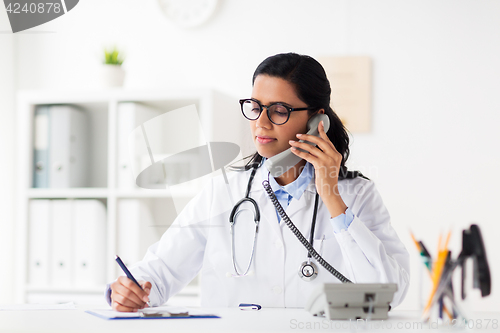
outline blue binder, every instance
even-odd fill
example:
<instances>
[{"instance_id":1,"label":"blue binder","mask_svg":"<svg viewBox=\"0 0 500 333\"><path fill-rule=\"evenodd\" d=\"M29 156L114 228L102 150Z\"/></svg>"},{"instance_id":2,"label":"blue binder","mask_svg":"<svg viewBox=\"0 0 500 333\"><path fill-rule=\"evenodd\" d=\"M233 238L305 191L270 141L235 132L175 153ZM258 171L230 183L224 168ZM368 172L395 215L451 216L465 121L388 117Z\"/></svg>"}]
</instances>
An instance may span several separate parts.
<instances>
[{"instance_id":1,"label":"blue binder","mask_svg":"<svg viewBox=\"0 0 500 333\"><path fill-rule=\"evenodd\" d=\"M50 117L49 106L40 106L35 110L34 121L34 141L33 188L49 188L49 164L50 158L49 154L50 142Z\"/></svg>"}]
</instances>

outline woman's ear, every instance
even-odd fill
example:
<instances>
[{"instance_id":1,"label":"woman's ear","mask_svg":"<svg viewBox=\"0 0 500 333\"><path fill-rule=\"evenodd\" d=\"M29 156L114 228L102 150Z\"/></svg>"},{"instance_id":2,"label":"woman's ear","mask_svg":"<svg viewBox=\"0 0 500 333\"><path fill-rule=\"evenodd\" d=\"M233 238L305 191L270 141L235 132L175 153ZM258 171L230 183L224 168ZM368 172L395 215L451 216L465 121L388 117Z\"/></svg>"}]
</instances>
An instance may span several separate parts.
<instances>
[{"instance_id":1,"label":"woman's ear","mask_svg":"<svg viewBox=\"0 0 500 333\"><path fill-rule=\"evenodd\" d=\"M325 110L323 109L318 110L316 113L311 114L308 116L308 120L312 118L314 116L318 114L325 114Z\"/></svg>"}]
</instances>

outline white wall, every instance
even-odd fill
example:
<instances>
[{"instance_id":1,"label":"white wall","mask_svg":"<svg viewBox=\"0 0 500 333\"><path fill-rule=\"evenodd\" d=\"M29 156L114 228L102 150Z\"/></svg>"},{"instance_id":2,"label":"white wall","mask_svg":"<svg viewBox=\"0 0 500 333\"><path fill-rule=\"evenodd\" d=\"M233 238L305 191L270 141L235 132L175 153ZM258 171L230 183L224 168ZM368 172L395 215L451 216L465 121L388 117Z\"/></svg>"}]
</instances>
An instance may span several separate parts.
<instances>
[{"instance_id":1,"label":"white wall","mask_svg":"<svg viewBox=\"0 0 500 333\"><path fill-rule=\"evenodd\" d=\"M350 166L363 170L376 181L392 217L394 225L412 256L413 284L403 308L414 308L417 303L417 273L420 263L408 234L410 228L434 250L437 245L437 234L453 227L452 247L457 255L461 238L459 230L476 221L481 226L489 254L493 280L493 296L477 304L480 309L499 308L500 296L495 289L500 273L493 256L500 248L494 236L500 230L496 204L500 198L499 191L500 151L497 146L500 141L500 100L497 95L500 89L500 1L434 1L362 0L348 1L319 0L309 1L222 0L214 18L200 29L183 30L166 20L155 0L85 0L66 15L34 30L48 32L19 34L16 52L19 89L55 88L92 88L98 79L99 55L103 46L113 42L127 49L128 56L125 66L128 71L127 88L167 88L175 86L211 86L238 97L249 96L253 69L267 56L278 52L293 51L314 56L335 55L369 55L373 60L373 130L368 134L354 134ZM227 111L239 112L235 101L235 109Z\"/></svg>"},{"instance_id":2,"label":"white wall","mask_svg":"<svg viewBox=\"0 0 500 333\"><path fill-rule=\"evenodd\" d=\"M10 27L7 15L5 11L0 10L0 126L0 265L2 273L0 275L0 303L7 303L13 301L13 282L14 260L13 252L14 226L14 202L13 198L14 194L14 142L15 136L14 132L15 120L15 58L14 56L15 42L13 34L9 33L1 33L10 30Z\"/></svg>"}]
</instances>

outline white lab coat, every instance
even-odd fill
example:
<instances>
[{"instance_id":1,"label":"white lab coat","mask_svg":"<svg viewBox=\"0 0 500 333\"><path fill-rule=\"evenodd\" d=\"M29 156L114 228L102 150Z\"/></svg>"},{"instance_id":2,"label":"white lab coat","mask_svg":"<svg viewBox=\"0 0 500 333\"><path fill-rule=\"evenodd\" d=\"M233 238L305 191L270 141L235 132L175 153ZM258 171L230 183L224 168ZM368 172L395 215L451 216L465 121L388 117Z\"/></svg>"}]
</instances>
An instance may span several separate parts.
<instances>
[{"instance_id":1,"label":"white lab coat","mask_svg":"<svg viewBox=\"0 0 500 333\"><path fill-rule=\"evenodd\" d=\"M263 173L258 169L249 195L259 204L261 217L253 262L248 277L233 277L234 270L231 258L231 240L229 215L234 203L244 197L250 172L233 172L228 175L230 192L221 176L213 178L208 186L186 206L160 240L149 248L143 260L129 269L136 278L150 281L153 286L150 297L153 306L161 305L178 292L201 271L201 306L233 307L241 303L255 303L267 307L304 307L313 289L323 282L341 283L318 263L319 273L316 279L310 282L303 281L298 274L299 267L307 258L307 251L283 221L279 224L275 209L262 186ZM376 283L394 282L399 286L391 305L396 306L405 298L409 284L409 255L390 223L390 217L373 182L359 177L339 181L340 195L355 216L349 228L336 234L333 230L328 211L320 199L314 236L314 247L325 260L353 282ZM286 211L291 220L309 241L316 192L313 178L300 199L292 199ZM244 212L238 218L235 227L235 256L239 272L244 272L250 259L255 229L253 214Z\"/></svg>"}]
</instances>

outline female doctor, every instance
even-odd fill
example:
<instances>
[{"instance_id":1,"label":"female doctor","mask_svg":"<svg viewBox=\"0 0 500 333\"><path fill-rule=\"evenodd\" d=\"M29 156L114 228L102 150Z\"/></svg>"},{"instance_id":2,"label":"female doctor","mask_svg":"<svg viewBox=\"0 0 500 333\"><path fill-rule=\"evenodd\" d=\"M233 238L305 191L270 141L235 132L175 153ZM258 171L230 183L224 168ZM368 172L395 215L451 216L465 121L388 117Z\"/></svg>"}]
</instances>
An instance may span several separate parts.
<instances>
[{"instance_id":1,"label":"female doctor","mask_svg":"<svg viewBox=\"0 0 500 333\"><path fill-rule=\"evenodd\" d=\"M409 255L391 225L389 214L373 182L356 172L347 171L345 164L349 154L349 138L341 122L330 106L331 89L324 70L318 62L309 56L288 53L275 55L264 60L254 72L252 98L239 101L244 115L249 120L252 136L257 152L241 170L229 173L226 182L222 176L213 178L208 186L189 203L158 242L150 247L142 261L129 268L141 285L142 290L124 275L108 286L107 299L113 309L120 311L136 311L147 306L148 300L153 307L161 305L178 292L201 271L201 306L233 307L241 303L255 303L267 307L304 307L312 291L322 282L341 283L338 279L318 263L284 222L262 186L263 181L268 180L279 202L297 228L312 245L318 254L350 281L366 283L397 283L398 289L391 304L395 306L401 303L407 292L409 281ZM302 160L276 179L270 175L263 161L289 148ZM307 121L317 113L324 113L330 118L330 129L325 133L323 122L318 125L319 137L305 134ZM251 199L243 202L236 211L233 226L230 222L230 216L236 201L246 197ZM257 212L261 214L258 228L255 223ZM311 145L299 141L304 140L315 144Z\"/></svg>"}]
</instances>

